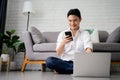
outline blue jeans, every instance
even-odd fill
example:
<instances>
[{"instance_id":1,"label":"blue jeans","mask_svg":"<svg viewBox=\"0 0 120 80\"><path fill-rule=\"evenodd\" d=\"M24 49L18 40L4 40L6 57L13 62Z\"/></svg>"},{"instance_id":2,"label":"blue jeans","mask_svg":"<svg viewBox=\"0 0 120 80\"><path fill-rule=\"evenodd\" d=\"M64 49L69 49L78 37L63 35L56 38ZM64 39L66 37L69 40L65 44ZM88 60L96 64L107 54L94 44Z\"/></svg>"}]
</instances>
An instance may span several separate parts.
<instances>
[{"instance_id":1,"label":"blue jeans","mask_svg":"<svg viewBox=\"0 0 120 80\"><path fill-rule=\"evenodd\" d=\"M51 69L56 71L57 72L61 74L72 74L73 72L73 61L65 61L61 59L54 57L48 57L46 60L46 66Z\"/></svg>"}]
</instances>

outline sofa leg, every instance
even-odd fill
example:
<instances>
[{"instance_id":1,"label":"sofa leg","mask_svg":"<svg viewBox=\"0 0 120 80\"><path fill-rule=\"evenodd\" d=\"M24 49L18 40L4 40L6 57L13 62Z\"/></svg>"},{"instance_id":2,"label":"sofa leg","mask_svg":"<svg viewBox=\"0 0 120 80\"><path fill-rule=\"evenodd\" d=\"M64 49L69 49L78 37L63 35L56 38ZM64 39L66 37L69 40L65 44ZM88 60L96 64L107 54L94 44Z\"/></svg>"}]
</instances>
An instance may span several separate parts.
<instances>
[{"instance_id":1,"label":"sofa leg","mask_svg":"<svg viewBox=\"0 0 120 80\"><path fill-rule=\"evenodd\" d=\"M21 72L24 72L25 69L27 64L28 57L26 55L22 65Z\"/></svg>"},{"instance_id":2,"label":"sofa leg","mask_svg":"<svg viewBox=\"0 0 120 80\"><path fill-rule=\"evenodd\" d=\"M23 63L22 67L21 72L25 72L24 71L26 67L27 63L23 62Z\"/></svg>"},{"instance_id":3,"label":"sofa leg","mask_svg":"<svg viewBox=\"0 0 120 80\"><path fill-rule=\"evenodd\" d=\"M42 64L42 70L43 72L46 71L46 64L45 66L46 62L45 60L30 60L28 59L28 55L26 55L22 65L21 72L24 72L24 70L27 64Z\"/></svg>"},{"instance_id":4,"label":"sofa leg","mask_svg":"<svg viewBox=\"0 0 120 80\"><path fill-rule=\"evenodd\" d=\"M42 72L45 72L46 70L46 64L42 64Z\"/></svg>"}]
</instances>

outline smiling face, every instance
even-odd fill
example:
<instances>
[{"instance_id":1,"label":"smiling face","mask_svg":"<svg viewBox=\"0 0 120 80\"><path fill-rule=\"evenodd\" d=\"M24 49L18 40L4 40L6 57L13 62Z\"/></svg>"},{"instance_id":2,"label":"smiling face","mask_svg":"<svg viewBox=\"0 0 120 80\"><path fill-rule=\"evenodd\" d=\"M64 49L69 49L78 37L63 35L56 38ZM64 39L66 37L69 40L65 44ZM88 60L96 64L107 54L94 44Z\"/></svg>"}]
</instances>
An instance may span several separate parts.
<instances>
[{"instance_id":1,"label":"smiling face","mask_svg":"<svg viewBox=\"0 0 120 80\"><path fill-rule=\"evenodd\" d=\"M81 20L78 16L74 15L69 15L68 18L68 23L70 27L71 30L78 30L79 29L79 25L81 21Z\"/></svg>"}]
</instances>

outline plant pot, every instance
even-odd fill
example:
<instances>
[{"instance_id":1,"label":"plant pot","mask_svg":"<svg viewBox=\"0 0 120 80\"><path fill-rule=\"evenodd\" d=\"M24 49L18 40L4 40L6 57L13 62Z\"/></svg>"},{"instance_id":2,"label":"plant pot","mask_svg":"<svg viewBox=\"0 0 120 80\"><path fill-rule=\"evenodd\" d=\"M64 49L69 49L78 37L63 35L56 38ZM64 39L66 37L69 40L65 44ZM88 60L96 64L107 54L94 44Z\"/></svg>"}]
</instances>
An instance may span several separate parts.
<instances>
[{"instance_id":1,"label":"plant pot","mask_svg":"<svg viewBox=\"0 0 120 80\"><path fill-rule=\"evenodd\" d=\"M11 61L10 64L10 70L16 70L16 62L15 61Z\"/></svg>"},{"instance_id":2,"label":"plant pot","mask_svg":"<svg viewBox=\"0 0 120 80\"><path fill-rule=\"evenodd\" d=\"M7 62L9 58L9 55L7 54L1 54L1 57L3 62Z\"/></svg>"}]
</instances>

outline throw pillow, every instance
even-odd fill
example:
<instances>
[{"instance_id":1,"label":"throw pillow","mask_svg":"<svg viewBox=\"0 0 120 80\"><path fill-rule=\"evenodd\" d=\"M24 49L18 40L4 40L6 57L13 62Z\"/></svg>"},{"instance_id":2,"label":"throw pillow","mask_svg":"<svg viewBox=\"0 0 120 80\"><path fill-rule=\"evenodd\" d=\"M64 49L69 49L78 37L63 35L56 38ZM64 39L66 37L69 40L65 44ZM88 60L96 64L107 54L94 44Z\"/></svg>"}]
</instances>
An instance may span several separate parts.
<instances>
[{"instance_id":1,"label":"throw pillow","mask_svg":"<svg viewBox=\"0 0 120 80\"><path fill-rule=\"evenodd\" d=\"M114 30L109 36L107 39L107 43L116 42L114 43L120 42L120 26Z\"/></svg>"},{"instance_id":2,"label":"throw pillow","mask_svg":"<svg viewBox=\"0 0 120 80\"><path fill-rule=\"evenodd\" d=\"M92 42L95 43L99 43L100 41L99 42L99 37L98 30L96 29L86 29L86 31L88 31L91 37Z\"/></svg>"},{"instance_id":3,"label":"throw pillow","mask_svg":"<svg viewBox=\"0 0 120 80\"><path fill-rule=\"evenodd\" d=\"M33 27L31 27L30 30L31 35L34 43L38 44L44 42L45 42L45 40L42 34L37 28Z\"/></svg>"}]
</instances>

